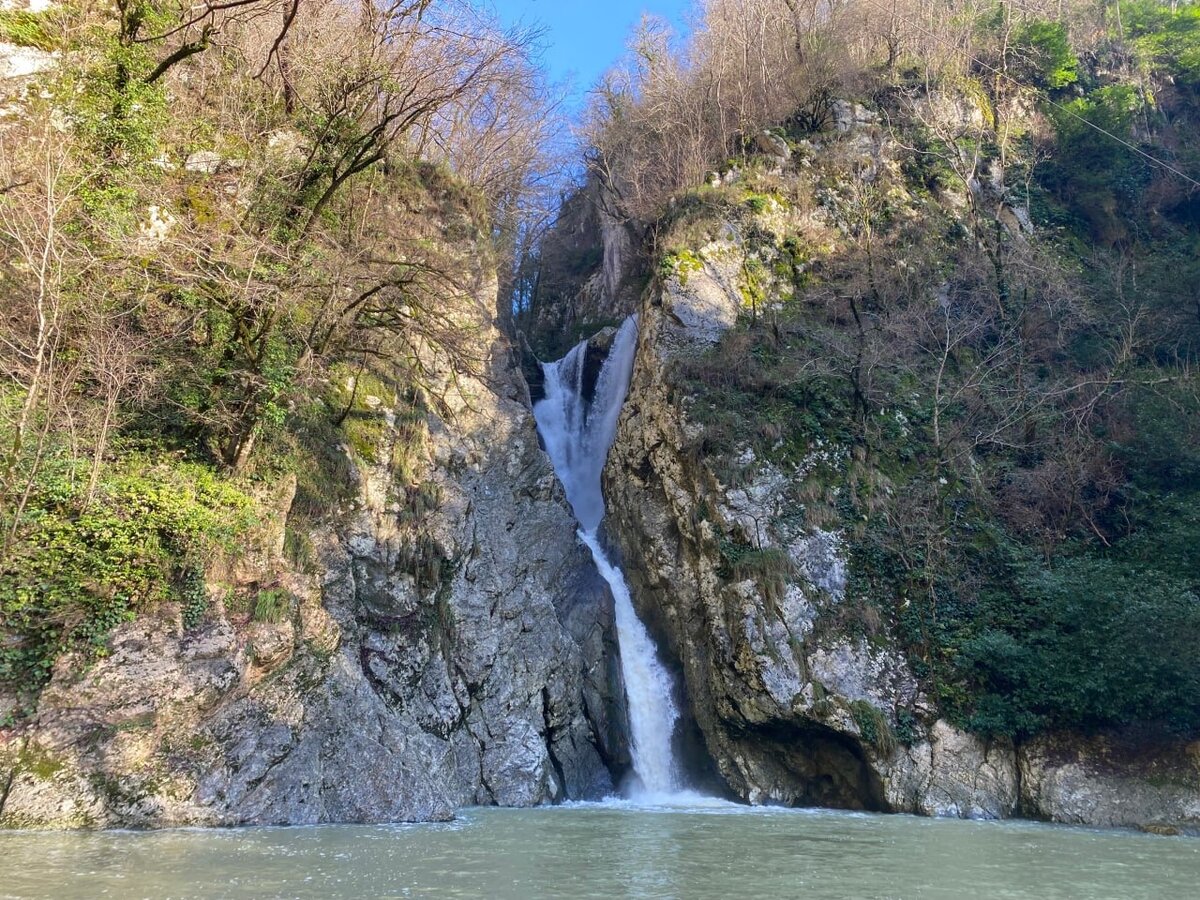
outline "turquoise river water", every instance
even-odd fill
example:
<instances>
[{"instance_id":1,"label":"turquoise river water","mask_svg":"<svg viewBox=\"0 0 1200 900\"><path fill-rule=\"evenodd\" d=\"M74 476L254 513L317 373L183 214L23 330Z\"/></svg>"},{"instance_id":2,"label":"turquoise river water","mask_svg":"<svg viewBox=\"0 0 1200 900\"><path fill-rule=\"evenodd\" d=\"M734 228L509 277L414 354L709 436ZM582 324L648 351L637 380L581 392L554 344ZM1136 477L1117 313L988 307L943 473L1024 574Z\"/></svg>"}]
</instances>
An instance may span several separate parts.
<instances>
[{"instance_id":1,"label":"turquoise river water","mask_svg":"<svg viewBox=\"0 0 1200 900\"><path fill-rule=\"evenodd\" d=\"M877 898L1090 898L1194 898L1200 896L1200 840L1012 822L989 823L827 812L750 809L730 806L684 809L648 809L609 804L521 810L471 809L449 824L82 833L0 833L0 898L472 898L528 900L539 898L812 898L818 900Z\"/></svg>"}]
</instances>

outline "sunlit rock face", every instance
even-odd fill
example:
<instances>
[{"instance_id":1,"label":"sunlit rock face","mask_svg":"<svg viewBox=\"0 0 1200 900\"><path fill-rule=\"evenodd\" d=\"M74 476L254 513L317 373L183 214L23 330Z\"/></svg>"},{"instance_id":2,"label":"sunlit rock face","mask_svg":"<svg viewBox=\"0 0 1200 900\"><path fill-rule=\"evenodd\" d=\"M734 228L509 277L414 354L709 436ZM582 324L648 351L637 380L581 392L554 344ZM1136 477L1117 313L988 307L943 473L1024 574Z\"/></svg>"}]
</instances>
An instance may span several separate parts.
<instances>
[{"instance_id":1,"label":"sunlit rock face","mask_svg":"<svg viewBox=\"0 0 1200 900\"><path fill-rule=\"evenodd\" d=\"M0 745L0 827L41 827L281 824L444 820L465 804L527 805L604 796L613 788L606 763L618 768L627 754L612 634L612 600L576 535L571 512L537 436L523 381L502 338L484 312L495 284L484 279L480 297L465 299L461 313L477 331L486 360L475 373L456 371L446 360L427 360L440 409L423 413L421 449L398 470L396 446L415 425L376 396L384 422L370 460L353 456L354 497L310 537L314 560L303 572L284 557L285 527L295 488L294 478L268 488L261 499L263 524L236 559L210 567L210 609L204 621L186 628L177 603L115 629L109 656L89 666L64 658L30 722ZM224 603L230 589L269 589L289 598L282 614L264 622Z\"/></svg>"},{"instance_id":2,"label":"sunlit rock face","mask_svg":"<svg viewBox=\"0 0 1200 900\"><path fill-rule=\"evenodd\" d=\"M52 67L56 56L53 52L30 46L24 46L0 40L0 98L7 94L15 93L31 77ZM18 12L41 13L54 6L51 0L0 0L0 11L9 12Z\"/></svg>"},{"instance_id":3,"label":"sunlit rock face","mask_svg":"<svg viewBox=\"0 0 1200 900\"><path fill-rule=\"evenodd\" d=\"M537 290L520 301L526 305L519 322L543 360L558 358L578 341L604 326L614 325L636 311L644 279L646 262L641 245L644 236L641 227L620 212L620 201L594 176L564 202L555 225L542 242Z\"/></svg>"},{"instance_id":4,"label":"sunlit rock face","mask_svg":"<svg viewBox=\"0 0 1200 900\"><path fill-rule=\"evenodd\" d=\"M885 710L918 694L914 680L895 653L817 631L820 612L844 601L844 565L837 533L788 527L780 518L788 476L746 449L740 462L753 476L728 485L686 451L691 424L670 381L672 363L708 348L736 321L742 307L736 281L743 262L735 245L719 242L705 247L688 271L669 276L645 311L631 390L604 476L609 506L608 534L620 548L638 608L682 674L691 721L680 739L701 743L683 756L709 760L721 784L752 803L818 804L863 809L890 809L886 786L889 759L862 739L850 707L855 701ZM732 543L749 548L763 562L786 564L799 574L777 583L748 571L731 573L720 549ZM714 778L700 766L693 778Z\"/></svg>"}]
</instances>

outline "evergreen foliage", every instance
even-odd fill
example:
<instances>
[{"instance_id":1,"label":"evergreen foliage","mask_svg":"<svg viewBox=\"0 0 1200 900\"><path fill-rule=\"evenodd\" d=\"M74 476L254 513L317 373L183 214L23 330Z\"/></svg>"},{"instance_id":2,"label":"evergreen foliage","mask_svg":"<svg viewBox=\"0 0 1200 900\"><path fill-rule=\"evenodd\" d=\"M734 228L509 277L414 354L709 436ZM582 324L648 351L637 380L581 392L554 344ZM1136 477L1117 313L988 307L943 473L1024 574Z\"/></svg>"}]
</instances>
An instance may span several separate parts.
<instances>
[{"instance_id":1,"label":"evergreen foliage","mask_svg":"<svg viewBox=\"0 0 1200 900\"><path fill-rule=\"evenodd\" d=\"M87 468L62 451L48 461L33 484L0 566L0 627L5 637L0 649L0 680L20 687L27 697L47 679L58 655L73 650L92 657L104 654L110 628L157 603L173 599L183 603L185 625L195 626L207 607L201 571L213 552L234 550L236 540L254 523L254 506L249 496L208 467L157 454L127 453L118 464L106 467L97 491L87 497Z\"/></svg>"}]
</instances>

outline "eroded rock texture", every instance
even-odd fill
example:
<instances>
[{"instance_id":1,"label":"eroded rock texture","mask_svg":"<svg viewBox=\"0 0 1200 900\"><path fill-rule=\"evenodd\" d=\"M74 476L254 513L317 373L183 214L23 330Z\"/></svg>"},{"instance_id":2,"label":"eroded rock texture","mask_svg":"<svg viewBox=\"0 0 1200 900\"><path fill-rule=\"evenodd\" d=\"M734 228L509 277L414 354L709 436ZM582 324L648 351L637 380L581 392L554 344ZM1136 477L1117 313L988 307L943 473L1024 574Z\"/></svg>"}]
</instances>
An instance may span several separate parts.
<instances>
[{"instance_id":1,"label":"eroded rock texture","mask_svg":"<svg viewBox=\"0 0 1200 900\"><path fill-rule=\"evenodd\" d=\"M284 606L276 624L233 613L216 590L207 619L188 629L173 603L115 630L110 656L88 667L63 659L29 726L9 733L0 750L0 825L11 827L142 826L442 820L466 804L526 805L603 795L612 788L606 760L619 769L625 756L623 715L611 627L611 599L575 534L569 509L538 440L521 379L491 322L478 323L492 358L476 377L441 368L440 413L424 413L413 484L396 469L395 443L413 436L379 397L385 420L373 463L357 460L358 498L334 525L314 533L316 574L300 574L282 560L283 526L295 484L277 485L258 542L215 580L242 587L269 586Z\"/></svg>"},{"instance_id":2,"label":"eroded rock texture","mask_svg":"<svg viewBox=\"0 0 1200 900\"><path fill-rule=\"evenodd\" d=\"M537 350L547 359L560 355L591 331L614 324L636 310L644 279L646 261L640 247L644 235L641 227L620 212L620 206L612 191L594 177L566 200L554 226L542 244L538 284L521 324L538 343Z\"/></svg>"}]
</instances>

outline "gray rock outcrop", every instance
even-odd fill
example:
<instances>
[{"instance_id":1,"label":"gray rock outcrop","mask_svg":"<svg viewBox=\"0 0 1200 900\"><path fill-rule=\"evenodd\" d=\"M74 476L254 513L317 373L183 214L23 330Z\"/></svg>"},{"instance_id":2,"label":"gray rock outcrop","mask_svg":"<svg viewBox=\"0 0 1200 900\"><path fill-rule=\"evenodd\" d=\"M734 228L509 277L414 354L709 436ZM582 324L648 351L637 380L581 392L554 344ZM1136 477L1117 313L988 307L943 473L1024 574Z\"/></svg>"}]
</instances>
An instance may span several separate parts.
<instances>
[{"instance_id":1,"label":"gray rock outcrop","mask_svg":"<svg viewBox=\"0 0 1200 900\"><path fill-rule=\"evenodd\" d=\"M28 80L39 73L45 71L54 65L57 54L36 46L25 46L0 39L0 99L7 99L6 95L19 91ZM48 0L0 0L0 11L20 13L42 13L52 5Z\"/></svg>"},{"instance_id":2,"label":"gray rock outcrop","mask_svg":"<svg viewBox=\"0 0 1200 900\"><path fill-rule=\"evenodd\" d=\"M1069 734L1044 735L1022 744L1017 751L1023 813L1034 817L1064 823L1112 827L1136 827L1160 833L1200 833L1200 741L1188 741L1168 735L1134 735L1108 734L1087 737Z\"/></svg>"},{"instance_id":3,"label":"gray rock outcrop","mask_svg":"<svg viewBox=\"0 0 1200 900\"><path fill-rule=\"evenodd\" d=\"M521 326L537 339L537 349L545 359L555 358L591 331L615 323L636 310L643 281L641 277L645 263L640 248L643 235L638 226L619 212L619 203L613 191L594 176L564 202L554 227L541 244L537 286Z\"/></svg>"},{"instance_id":4,"label":"gray rock outcrop","mask_svg":"<svg viewBox=\"0 0 1200 900\"><path fill-rule=\"evenodd\" d=\"M475 377L441 368L443 412L425 415L419 498L391 464L356 460L358 499L334 524L313 533L317 573L301 574L282 559L283 529L295 482L280 486L257 542L215 579L238 587L268 586L282 609L274 623L236 614L215 590L207 621L186 629L178 605L168 604L114 631L109 655L88 667L63 659L28 726L0 733L0 827L112 827L410 821L450 818L457 807L473 804L527 805L604 795L612 789L606 761L618 767L626 754L619 682L613 667L611 600L574 532L574 521L537 436L518 373L492 324L480 325L493 353L486 369ZM386 420L376 458L389 462L402 430L382 399L379 410Z\"/></svg>"}]
</instances>

